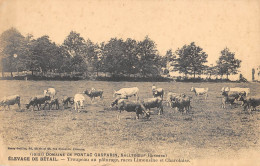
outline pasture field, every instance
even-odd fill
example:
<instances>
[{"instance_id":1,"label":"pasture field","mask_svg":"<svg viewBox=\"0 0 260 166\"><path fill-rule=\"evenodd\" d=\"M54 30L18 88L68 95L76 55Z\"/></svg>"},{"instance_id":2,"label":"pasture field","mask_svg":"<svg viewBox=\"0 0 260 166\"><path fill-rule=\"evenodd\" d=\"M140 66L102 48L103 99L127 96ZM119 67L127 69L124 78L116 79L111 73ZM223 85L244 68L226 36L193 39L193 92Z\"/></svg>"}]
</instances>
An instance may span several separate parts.
<instances>
[{"instance_id":1,"label":"pasture field","mask_svg":"<svg viewBox=\"0 0 260 166\"><path fill-rule=\"evenodd\" d=\"M260 147L259 137L260 135L260 114L259 109L249 114L243 111L242 107L238 103L232 107L228 105L226 109L221 109L221 95L220 91L223 86L236 87L250 87L252 96L260 93L260 84L256 83L191 83L165 82L153 83L158 87L164 88L166 93L164 99L169 91L180 93L184 93L192 97L192 108L190 113L182 115L181 113L169 107L164 103L164 115L157 115L157 110L153 108L151 119L146 119L142 117L136 121L135 117L135 113L121 112L119 121L117 118L118 112L113 109L109 109L109 105L113 99L113 91L125 87L138 87L140 90L140 99L145 98L152 97L151 89L153 82L113 82L89 81L0 81L0 97L19 94L21 97L22 110L18 109L17 105L11 107L10 111L1 109L0 114L0 130L1 138L6 146L27 146L42 147L46 146L66 148L78 147L88 149L105 152L143 153L162 154L166 154L171 156L192 159L224 158L240 158L246 154L250 155L249 151L259 151ZM43 94L43 90L50 87L54 87L57 91L57 97L61 100L64 95L71 96L86 89L93 87L104 90L104 101L97 99L91 104L90 99L86 96L85 110L79 113L75 113L69 108L65 110L48 110L34 111L25 109L25 105L32 96ZM197 97L190 90L191 86L196 87L208 87L209 89L207 101L202 97Z\"/></svg>"}]
</instances>

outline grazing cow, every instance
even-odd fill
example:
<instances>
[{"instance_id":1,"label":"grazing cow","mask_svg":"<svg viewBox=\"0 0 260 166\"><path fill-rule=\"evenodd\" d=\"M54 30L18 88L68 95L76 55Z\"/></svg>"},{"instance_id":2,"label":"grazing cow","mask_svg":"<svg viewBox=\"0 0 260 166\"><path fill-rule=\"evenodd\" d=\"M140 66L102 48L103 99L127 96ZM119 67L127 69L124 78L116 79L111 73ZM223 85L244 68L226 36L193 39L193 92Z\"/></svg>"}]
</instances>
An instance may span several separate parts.
<instances>
[{"instance_id":1,"label":"grazing cow","mask_svg":"<svg viewBox=\"0 0 260 166\"><path fill-rule=\"evenodd\" d=\"M191 97L184 95L183 95L179 97L176 97L176 99L172 101L171 106L172 108L176 107L179 111L183 113L185 109L187 114L187 111L188 113L191 107Z\"/></svg>"},{"instance_id":2,"label":"grazing cow","mask_svg":"<svg viewBox=\"0 0 260 166\"><path fill-rule=\"evenodd\" d=\"M17 104L19 107L20 110L20 96L18 95L14 95L12 96L5 97L0 100L0 106L4 106L4 109L7 105L8 107L8 109L10 109L10 105L12 105Z\"/></svg>"},{"instance_id":3,"label":"grazing cow","mask_svg":"<svg viewBox=\"0 0 260 166\"><path fill-rule=\"evenodd\" d=\"M26 107L28 110L30 106L33 106L33 111L36 105L39 111L40 110L41 104L46 104L44 103L52 98L49 96L35 96L37 97L32 97L29 102L30 103L26 105Z\"/></svg>"},{"instance_id":4,"label":"grazing cow","mask_svg":"<svg viewBox=\"0 0 260 166\"><path fill-rule=\"evenodd\" d=\"M194 92L196 96L201 95L205 95L205 99L207 99L208 95L208 88L196 88L192 87L191 90L193 92Z\"/></svg>"},{"instance_id":5,"label":"grazing cow","mask_svg":"<svg viewBox=\"0 0 260 166\"><path fill-rule=\"evenodd\" d=\"M103 97L103 90L96 90L93 88L89 91L87 90L86 89L83 93L90 97L91 101L92 102L95 98L96 97L100 97L101 100Z\"/></svg>"},{"instance_id":6,"label":"grazing cow","mask_svg":"<svg viewBox=\"0 0 260 166\"><path fill-rule=\"evenodd\" d=\"M136 100L140 99L139 98L138 93L139 93L139 89L137 87L133 87L131 88L123 88L117 91L115 91L113 96L115 97L116 96L123 96L127 97L136 96Z\"/></svg>"},{"instance_id":7,"label":"grazing cow","mask_svg":"<svg viewBox=\"0 0 260 166\"><path fill-rule=\"evenodd\" d=\"M53 100L56 94L56 90L53 88L49 88L46 90L44 90L44 96L50 96Z\"/></svg>"},{"instance_id":8,"label":"grazing cow","mask_svg":"<svg viewBox=\"0 0 260 166\"><path fill-rule=\"evenodd\" d=\"M155 108L159 109L158 114L158 115L163 114L163 111L162 98L158 97L154 98L152 98L144 99L142 102L142 103L147 110L148 108L149 112L151 108Z\"/></svg>"},{"instance_id":9,"label":"grazing cow","mask_svg":"<svg viewBox=\"0 0 260 166\"><path fill-rule=\"evenodd\" d=\"M248 109L249 111L256 110L256 107L260 105L260 96L250 97L246 97L242 95L240 95L238 100L243 102L244 110Z\"/></svg>"},{"instance_id":10,"label":"grazing cow","mask_svg":"<svg viewBox=\"0 0 260 166\"><path fill-rule=\"evenodd\" d=\"M80 109L84 109L84 106L85 98L83 94L78 94L80 93L76 94L75 93L74 99L74 103L75 111L81 112L78 110Z\"/></svg>"},{"instance_id":11,"label":"grazing cow","mask_svg":"<svg viewBox=\"0 0 260 166\"><path fill-rule=\"evenodd\" d=\"M128 97L126 96L117 96L112 102L110 107L112 108L114 106L119 104L123 101L128 99Z\"/></svg>"},{"instance_id":12,"label":"grazing cow","mask_svg":"<svg viewBox=\"0 0 260 166\"><path fill-rule=\"evenodd\" d=\"M118 110L119 108L121 114L121 111L125 111L124 110L128 112L136 112L136 118L139 119L139 115L145 113L147 118L151 117L150 116L149 112L147 112L144 106L141 102L137 101L134 102L132 101L121 100L123 101L118 104Z\"/></svg>"},{"instance_id":13,"label":"grazing cow","mask_svg":"<svg viewBox=\"0 0 260 166\"><path fill-rule=\"evenodd\" d=\"M58 110L59 108L59 102L57 98L53 99L45 101L45 104L43 110L47 104L48 106L49 104L49 109L50 111L53 107L54 105L55 107L55 109Z\"/></svg>"},{"instance_id":14,"label":"grazing cow","mask_svg":"<svg viewBox=\"0 0 260 166\"><path fill-rule=\"evenodd\" d=\"M69 102L71 106L72 105L74 104L74 98L72 97L64 96L64 98L60 101L63 103L63 107L64 109L69 107L68 106Z\"/></svg>"},{"instance_id":15,"label":"grazing cow","mask_svg":"<svg viewBox=\"0 0 260 166\"><path fill-rule=\"evenodd\" d=\"M237 87L233 88L227 87L222 87L221 92L235 92L240 93L241 92L245 92L245 93L247 97L250 93L250 88L243 88Z\"/></svg>"},{"instance_id":16,"label":"grazing cow","mask_svg":"<svg viewBox=\"0 0 260 166\"><path fill-rule=\"evenodd\" d=\"M176 99L176 97L178 97L182 96L182 94L170 92L168 92L166 102L167 102L167 106L171 106L172 101Z\"/></svg>"},{"instance_id":17,"label":"grazing cow","mask_svg":"<svg viewBox=\"0 0 260 166\"><path fill-rule=\"evenodd\" d=\"M163 99L164 92L163 88L157 88L154 86L152 86L152 91L153 97L161 97Z\"/></svg>"}]
</instances>

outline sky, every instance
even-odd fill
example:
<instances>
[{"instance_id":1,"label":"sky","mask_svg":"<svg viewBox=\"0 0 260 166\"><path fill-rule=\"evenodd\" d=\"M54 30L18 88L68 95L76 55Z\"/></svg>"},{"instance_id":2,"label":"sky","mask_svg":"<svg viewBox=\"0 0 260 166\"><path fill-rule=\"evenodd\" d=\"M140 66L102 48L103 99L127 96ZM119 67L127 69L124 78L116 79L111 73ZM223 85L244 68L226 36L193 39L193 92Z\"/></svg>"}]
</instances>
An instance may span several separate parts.
<instances>
[{"instance_id":1,"label":"sky","mask_svg":"<svg viewBox=\"0 0 260 166\"><path fill-rule=\"evenodd\" d=\"M217 60L220 55L220 51L227 47L233 52L235 52L235 57L242 60L240 71L247 79L251 79L251 69L260 65L260 0L137 0L127 1L119 0L75 0L71 1L67 0L0 0L0 33L12 27L16 28L24 35L31 33L35 39L44 35L48 35L52 41L60 45L72 30L78 32L83 37L97 43L110 41L108 40L113 37L126 39L131 38L138 40L143 40L147 34L152 40L156 42L160 55L164 55L168 49L174 50L192 42L201 47L208 55L208 64L215 65Z\"/></svg>"}]
</instances>

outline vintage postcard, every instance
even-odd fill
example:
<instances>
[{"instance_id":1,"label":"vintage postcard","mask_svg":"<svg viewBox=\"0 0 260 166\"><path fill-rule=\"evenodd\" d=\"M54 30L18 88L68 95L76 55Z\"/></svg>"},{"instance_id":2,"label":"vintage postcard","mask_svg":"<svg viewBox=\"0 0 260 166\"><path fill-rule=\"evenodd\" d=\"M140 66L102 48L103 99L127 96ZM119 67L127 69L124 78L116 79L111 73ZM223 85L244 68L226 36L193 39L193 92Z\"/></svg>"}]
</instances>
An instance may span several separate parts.
<instances>
[{"instance_id":1,"label":"vintage postcard","mask_svg":"<svg viewBox=\"0 0 260 166\"><path fill-rule=\"evenodd\" d=\"M254 0L100 0L0 0L0 165L8 166L55 165L181 165L185 166L208 165L260 165L260 95L260 0Z\"/></svg>"}]
</instances>

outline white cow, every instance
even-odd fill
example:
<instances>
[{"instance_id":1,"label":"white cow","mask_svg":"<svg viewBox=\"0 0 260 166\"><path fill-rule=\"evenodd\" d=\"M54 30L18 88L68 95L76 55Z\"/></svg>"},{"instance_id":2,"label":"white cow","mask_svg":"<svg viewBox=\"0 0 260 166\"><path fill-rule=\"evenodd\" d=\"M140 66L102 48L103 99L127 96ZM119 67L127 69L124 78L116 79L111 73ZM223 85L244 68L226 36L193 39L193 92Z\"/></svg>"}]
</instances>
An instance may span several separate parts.
<instances>
[{"instance_id":1,"label":"white cow","mask_svg":"<svg viewBox=\"0 0 260 166\"><path fill-rule=\"evenodd\" d=\"M52 100L53 98L54 100L54 98L56 94L56 90L53 88L49 88L46 90L44 90L44 96L50 96Z\"/></svg>"},{"instance_id":2,"label":"white cow","mask_svg":"<svg viewBox=\"0 0 260 166\"><path fill-rule=\"evenodd\" d=\"M192 87L191 90L193 92L194 92L196 96L201 95L205 95L205 99L207 99L208 95L208 88L196 88Z\"/></svg>"},{"instance_id":3,"label":"white cow","mask_svg":"<svg viewBox=\"0 0 260 166\"><path fill-rule=\"evenodd\" d=\"M20 96L18 95L14 95L12 96L4 97L1 99L0 100L0 106L4 106L4 109L7 105L9 110L10 109L10 105L12 105L17 104L19 107L20 109Z\"/></svg>"},{"instance_id":4,"label":"white cow","mask_svg":"<svg viewBox=\"0 0 260 166\"><path fill-rule=\"evenodd\" d=\"M237 87L233 88L227 87L223 87L221 90L221 92L236 92L238 93L245 92L246 94L247 97L250 93L250 88L243 88Z\"/></svg>"},{"instance_id":5,"label":"white cow","mask_svg":"<svg viewBox=\"0 0 260 166\"><path fill-rule=\"evenodd\" d=\"M80 93L76 94L75 93L74 99L74 103L75 111L78 111L79 113L79 109L84 109L84 106L85 98L83 94L78 94Z\"/></svg>"},{"instance_id":6,"label":"white cow","mask_svg":"<svg viewBox=\"0 0 260 166\"><path fill-rule=\"evenodd\" d=\"M139 98L138 93L139 93L139 89L137 87L133 87L131 88L123 88L117 91L115 91L113 96L115 97L116 96L122 96L127 97L136 96L136 100L140 99Z\"/></svg>"}]
</instances>

